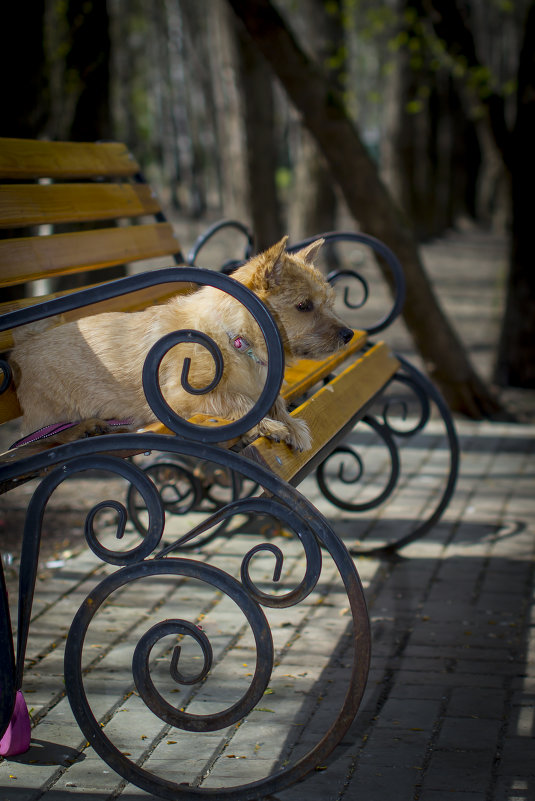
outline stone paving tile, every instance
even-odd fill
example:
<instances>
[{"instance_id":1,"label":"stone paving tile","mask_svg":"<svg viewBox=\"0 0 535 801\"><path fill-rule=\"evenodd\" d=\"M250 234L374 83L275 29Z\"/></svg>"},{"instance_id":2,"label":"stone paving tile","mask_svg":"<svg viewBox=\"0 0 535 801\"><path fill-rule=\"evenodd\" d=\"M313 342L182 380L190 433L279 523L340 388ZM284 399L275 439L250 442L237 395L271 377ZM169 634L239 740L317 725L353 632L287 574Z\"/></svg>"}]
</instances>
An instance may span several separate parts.
<instances>
[{"instance_id":1,"label":"stone paving tile","mask_svg":"<svg viewBox=\"0 0 535 801\"><path fill-rule=\"evenodd\" d=\"M467 792L479 792L483 789L487 790L492 772L494 754L490 750L478 749L465 750L457 749L446 750L436 749L433 754L422 781L423 790L422 796L425 800L426 790L439 790L447 797L448 793Z\"/></svg>"}]
</instances>

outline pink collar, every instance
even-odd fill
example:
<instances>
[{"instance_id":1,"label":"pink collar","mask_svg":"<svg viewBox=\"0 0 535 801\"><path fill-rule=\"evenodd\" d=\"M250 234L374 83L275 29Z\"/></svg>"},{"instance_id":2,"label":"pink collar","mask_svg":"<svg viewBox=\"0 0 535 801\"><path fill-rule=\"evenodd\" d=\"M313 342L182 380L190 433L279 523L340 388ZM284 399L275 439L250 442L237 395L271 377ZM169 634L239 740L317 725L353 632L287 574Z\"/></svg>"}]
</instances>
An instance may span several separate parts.
<instances>
[{"instance_id":1,"label":"pink collar","mask_svg":"<svg viewBox=\"0 0 535 801\"><path fill-rule=\"evenodd\" d=\"M266 366L266 362L259 358L255 353L251 345L243 336L239 335L235 336L229 333L227 334L235 349L250 357L254 362L263 366Z\"/></svg>"}]
</instances>

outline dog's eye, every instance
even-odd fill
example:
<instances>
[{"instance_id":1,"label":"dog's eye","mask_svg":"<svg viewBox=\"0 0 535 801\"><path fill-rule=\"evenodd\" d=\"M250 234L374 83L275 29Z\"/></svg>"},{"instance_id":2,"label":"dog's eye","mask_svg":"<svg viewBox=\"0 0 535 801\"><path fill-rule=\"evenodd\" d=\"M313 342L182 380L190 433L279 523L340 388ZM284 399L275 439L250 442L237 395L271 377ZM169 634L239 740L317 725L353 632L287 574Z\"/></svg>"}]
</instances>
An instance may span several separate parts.
<instances>
[{"instance_id":1,"label":"dog's eye","mask_svg":"<svg viewBox=\"0 0 535 801\"><path fill-rule=\"evenodd\" d=\"M309 299L307 299L307 300L299 302L296 306L296 310L303 312L309 312L313 310L314 306L313 301Z\"/></svg>"}]
</instances>

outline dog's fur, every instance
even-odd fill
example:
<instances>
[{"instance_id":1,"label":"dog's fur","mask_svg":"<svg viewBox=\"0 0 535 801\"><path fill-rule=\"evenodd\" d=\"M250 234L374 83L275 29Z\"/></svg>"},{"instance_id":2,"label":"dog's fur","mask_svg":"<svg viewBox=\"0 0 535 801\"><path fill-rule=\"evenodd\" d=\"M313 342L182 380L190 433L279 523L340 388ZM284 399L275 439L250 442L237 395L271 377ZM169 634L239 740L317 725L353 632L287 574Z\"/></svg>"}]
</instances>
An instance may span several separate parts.
<instances>
[{"instance_id":1,"label":"dog's fur","mask_svg":"<svg viewBox=\"0 0 535 801\"><path fill-rule=\"evenodd\" d=\"M236 421L252 408L265 383L267 350L258 325L244 307L227 293L212 287L203 287L189 295L177 295L166 304L131 313L105 313L20 336L11 357L19 401L23 410L22 434L26 434L51 423L86 420L90 418L129 420L133 430L156 420L143 394L141 375L143 364L150 347L165 334L182 329L193 329L205 332L218 344L224 358L224 374L218 386L207 394L192 395L181 386L181 376L184 356L191 357L190 384L199 388L207 385L214 378L214 364L211 356L202 345L179 344L167 353L160 368L160 383L164 396L171 407L185 419L200 411ZM256 256L235 271L233 277L256 293L269 309L277 324L282 338L286 363L301 357L320 358L342 347L353 334L333 312L334 292L311 262L324 241L319 240L293 255L286 252L286 237L269 249ZM269 414L249 434L250 439L260 435L287 442L294 449L303 450L310 448L310 435L305 422L291 418L280 395ZM232 339L237 336L244 338L251 346L253 356L236 349Z\"/></svg>"}]
</instances>

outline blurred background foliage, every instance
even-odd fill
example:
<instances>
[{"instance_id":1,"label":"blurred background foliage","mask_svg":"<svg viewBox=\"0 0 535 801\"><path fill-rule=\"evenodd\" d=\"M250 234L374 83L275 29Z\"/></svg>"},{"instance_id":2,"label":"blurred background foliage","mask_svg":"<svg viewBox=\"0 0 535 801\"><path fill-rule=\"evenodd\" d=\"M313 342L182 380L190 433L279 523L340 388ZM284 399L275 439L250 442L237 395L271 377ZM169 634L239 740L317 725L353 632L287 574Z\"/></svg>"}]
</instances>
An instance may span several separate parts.
<instances>
[{"instance_id":1,"label":"blurred background foliage","mask_svg":"<svg viewBox=\"0 0 535 801\"><path fill-rule=\"evenodd\" d=\"M466 220L505 231L511 244L506 308L496 366L497 383L535 388L535 274L531 246L530 194L535 176L535 0L252 0L248 3L219 0L37 0L11 5L4 10L4 35L13 46L3 48L4 110L0 123L0 135L81 140L116 139L127 143L171 212L192 219L235 216L253 226L258 246L264 247L289 230L293 240L338 226L350 213L358 224L360 215L347 207L341 182L333 179L329 156L302 122L303 114L288 98L285 88L239 19L256 14L262 22L274 8L281 24L332 89L331 103L342 104L375 167L378 182L384 187L416 243L425 241ZM312 102L319 85L312 79L305 88Z\"/></svg>"}]
</instances>

